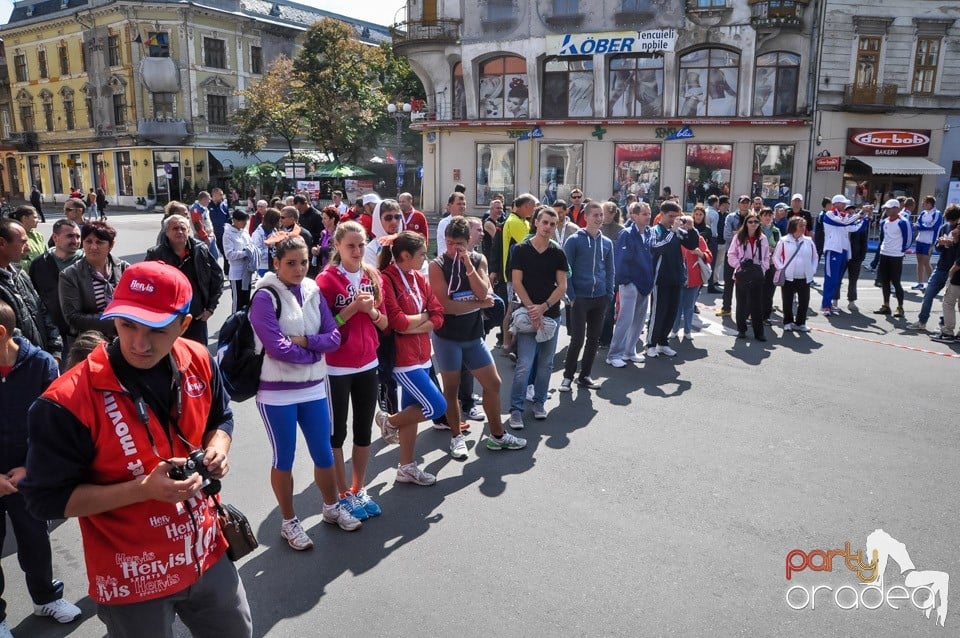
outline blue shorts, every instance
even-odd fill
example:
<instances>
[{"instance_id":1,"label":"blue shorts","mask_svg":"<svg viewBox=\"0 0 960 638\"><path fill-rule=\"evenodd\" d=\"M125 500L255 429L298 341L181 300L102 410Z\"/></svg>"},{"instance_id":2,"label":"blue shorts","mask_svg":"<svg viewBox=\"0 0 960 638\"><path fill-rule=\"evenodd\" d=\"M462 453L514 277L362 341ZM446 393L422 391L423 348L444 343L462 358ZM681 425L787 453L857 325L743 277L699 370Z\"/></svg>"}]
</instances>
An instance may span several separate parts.
<instances>
[{"instance_id":1,"label":"blue shorts","mask_svg":"<svg viewBox=\"0 0 960 638\"><path fill-rule=\"evenodd\" d=\"M931 255L932 249L933 248L932 244L924 243L917 241L916 246L915 252L919 255Z\"/></svg>"},{"instance_id":2,"label":"blue shorts","mask_svg":"<svg viewBox=\"0 0 960 638\"><path fill-rule=\"evenodd\" d=\"M393 377L402 388L401 397L401 409L417 403L421 408L425 420L432 420L444 414L447 406L441 390L430 377L428 369L424 368L418 368L404 372L393 372Z\"/></svg>"},{"instance_id":3,"label":"blue shorts","mask_svg":"<svg viewBox=\"0 0 960 638\"><path fill-rule=\"evenodd\" d=\"M459 372L465 364L467 370L476 370L493 364L493 360L489 350L483 340L479 338L469 341L456 341L443 338L433 334L431 337L439 370L443 372Z\"/></svg>"}]
</instances>

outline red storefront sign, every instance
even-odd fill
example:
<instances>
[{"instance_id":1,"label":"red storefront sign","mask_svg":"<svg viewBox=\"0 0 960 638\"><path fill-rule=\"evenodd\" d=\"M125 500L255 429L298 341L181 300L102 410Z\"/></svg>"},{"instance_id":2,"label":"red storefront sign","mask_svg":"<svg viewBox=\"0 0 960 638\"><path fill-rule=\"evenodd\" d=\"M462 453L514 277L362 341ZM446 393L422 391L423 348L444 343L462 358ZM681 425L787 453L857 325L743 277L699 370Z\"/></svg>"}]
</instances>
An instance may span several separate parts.
<instances>
[{"instance_id":1,"label":"red storefront sign","mask_svg":"<svg viewBox=\"0 0 960 638\"><path fill-rule=\"evenodd\" d=\"M901 129L876 129L850 128L848 132L846 153L850 155L871 156L908 156L925 157L929 154L929 150L931 130Z\"/></svg>"},{"instance_id":2,"label":"red storefront sign","mask_svg":"<svg viewBox=\"0 0 960 638\"><path fill-rule=\"evenodd\" d=\"M819 157L815 158L815 168L816 172L839 172L841 165L841 156L827 156L825 157Z\"/></svg>"}]
</instances>

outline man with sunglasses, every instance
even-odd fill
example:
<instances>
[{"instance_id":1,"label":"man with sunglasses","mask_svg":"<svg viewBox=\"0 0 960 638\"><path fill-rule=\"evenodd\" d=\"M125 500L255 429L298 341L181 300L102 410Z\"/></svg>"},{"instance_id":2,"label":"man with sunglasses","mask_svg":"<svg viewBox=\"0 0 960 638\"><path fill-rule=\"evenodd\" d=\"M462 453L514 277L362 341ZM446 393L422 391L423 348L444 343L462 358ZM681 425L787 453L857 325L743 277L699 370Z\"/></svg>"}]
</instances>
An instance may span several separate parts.
<instances>
[{"instance_id":1,"label":"man with sunglasses","mask_svg":"<svg viewBox=\"0 0 960 638\"><path fill-rule=\"evenodd\" d=\"M192 294L189 280L179 270L161 262L142 262L127 269L102 317L114 320L119 339L97 347L90 356L53 383L30 410L27 477L21 485L31 514L41 519L79 517L91 597L110 636L172 635L173 616L177 613L195 638L252 635L249 605L236 569L226 556L226 541L218 526L215 500L200 490L204 479L198 471L181 480L169 477L172 467L184 465L187 455L200 450L207 475L218 480L226 474L234 420L217 365L204 346L180 338L192 320L188 313Z\"/></svg>"},{"instance_id":2,"label":"man with sunglasses","mask_svg":"<svg viewBox=\"0 0 960 638\"><path fill-rule=\"evenodd\" d=\"M584 214L584 197L583 193L580 189L576 188L571 191L570 198L571 204L568 210L568 218L580 227L585 228L587 223Z\"/></svg>"}]
</instances>

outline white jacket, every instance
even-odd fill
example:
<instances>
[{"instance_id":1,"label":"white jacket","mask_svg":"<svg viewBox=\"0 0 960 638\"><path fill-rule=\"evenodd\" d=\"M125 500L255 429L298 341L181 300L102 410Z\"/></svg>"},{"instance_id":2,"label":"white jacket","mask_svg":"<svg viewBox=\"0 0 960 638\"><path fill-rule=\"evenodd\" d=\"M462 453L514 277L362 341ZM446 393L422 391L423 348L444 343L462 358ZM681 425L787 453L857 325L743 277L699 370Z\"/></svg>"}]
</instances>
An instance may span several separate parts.
<instances>
[{"instance_id":1,"label":"white jacket","mask_svg":"<svg viewBox=\"0 0 960 638\"><path fill-rule=\"evenodd\" d=\"M222 242L225 256L229 263L229 280L242 280L245 286L249 286L252 273L256 271L259 265L259 252L246 230L239 230L231 224L225 224Z\"/></svg>"},{"instance_id":2,"label":"white jacket","mask_svg":"<svg viewBox=\"0 0 960 638\"><path fill-rule=\"evenodd\" d=\"M819 259L814 242L811 238L803 236L798 239L792 235L784 235L774 250L773 255L773 262L777 271L782 271L786 267L783 278L787 281L800 280L812 282L817 269Z\"/></svg>"},{"instance_id":3,"label":"white jacket","mask_svg":"<svg viewBox=\"0 0 960 638\"><path fill-rule=\"evenodd\" d=\"M288 288L272 273L266 273L255 285L256 290L266 287L273 289L280 297L282 308L279 320L281 330L287 337L315 335L320 332L322 318L319 306L319 288L313 279L305 278L300 285L303 302L302 306ZM261 371L261 380L299 382L317 381L322 382L326 375L325 357L312 364L282 362L265 353ZM255 344L257 351L262 351L263 345L254 330Z\"/></svg>"}]
</instances>

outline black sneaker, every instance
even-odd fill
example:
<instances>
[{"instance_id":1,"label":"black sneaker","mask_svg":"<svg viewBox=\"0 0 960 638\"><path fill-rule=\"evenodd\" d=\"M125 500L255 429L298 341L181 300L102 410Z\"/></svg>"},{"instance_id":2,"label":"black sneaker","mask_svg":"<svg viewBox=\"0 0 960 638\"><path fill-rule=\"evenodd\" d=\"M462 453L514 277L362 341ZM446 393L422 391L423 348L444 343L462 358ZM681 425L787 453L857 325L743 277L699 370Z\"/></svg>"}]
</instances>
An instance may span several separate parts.
<instances>
[{"instance_id":1,"label":"black sneaker","mask_svg":"<svg viewBox=\"0 0 960 638\"><path fill-rule=\"evenodd\" d=\"M957 338L955 336L943 333L941 333L931 337L931 340L936 342L943 343L951 344L957 342Z\"/></svg>"},{"instance_id":2,"label":"black sneaker","mask_svg":"<svg viewBox=\"0 0 960 638\"><path fill-rule=\"evenodd\" d=\"M582 376L577 379L577 384L583 387L590 389L598 389L601 387L600 384L588 376Z\"/></svg>"},{"instance_id":3,"label":"black sneaker","mask_svg":"<svg viewBox=\"0 0 960 638\"><path fill-rule=\"evenodd\" d=\"M737 333L737 339L746 339L746 335L747 336L745 331L741 331Z\"/></svg>"},{"instance_id":4,"label":"black sneaker","mask_svg":"<svg viewBox=\"0 0 960 638\"><path fill-rule=\"evenodd\" d=\"M889 306L887 305L882 305L878 310L874 311L873 315L874 314L885 315L891 315L891 310Z\"/></svg>"}]
</instances>

